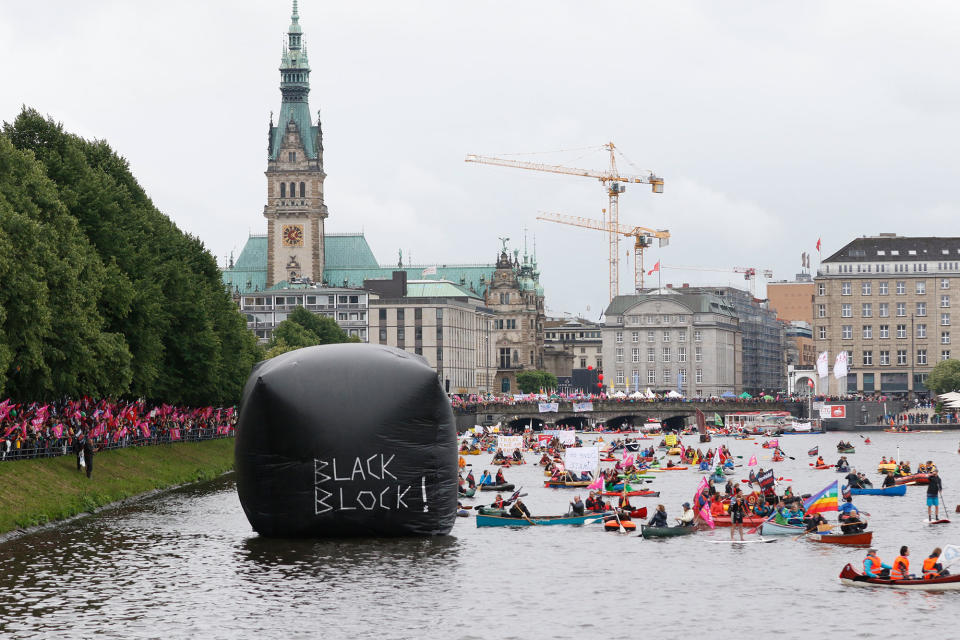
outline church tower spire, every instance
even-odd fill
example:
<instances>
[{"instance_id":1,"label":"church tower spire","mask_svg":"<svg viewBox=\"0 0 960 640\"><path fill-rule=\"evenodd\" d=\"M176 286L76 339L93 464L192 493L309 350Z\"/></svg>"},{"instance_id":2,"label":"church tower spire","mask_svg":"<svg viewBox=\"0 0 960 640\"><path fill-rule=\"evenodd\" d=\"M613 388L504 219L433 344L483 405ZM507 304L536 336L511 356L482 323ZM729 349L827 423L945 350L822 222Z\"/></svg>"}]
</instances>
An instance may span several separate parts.
<instances>
[{"instance_id":1,"label":"church tower spire","mask_svg":"<svg viewBox=\"0 0 960 640\"><path fill-rule=\"evenodd\" d=\"M283 282L322 282L324 263L324 220L329 215L323 200L323 152L321 127L318 115L314 125L308 101L310 68L301 26L297 0L293 0L293 8L279 67L281 102L278 121L274 126L272 115L269 130L267 179L268 191L264 214L268 221L267 287Z\"/></svg>"}]
</instances>

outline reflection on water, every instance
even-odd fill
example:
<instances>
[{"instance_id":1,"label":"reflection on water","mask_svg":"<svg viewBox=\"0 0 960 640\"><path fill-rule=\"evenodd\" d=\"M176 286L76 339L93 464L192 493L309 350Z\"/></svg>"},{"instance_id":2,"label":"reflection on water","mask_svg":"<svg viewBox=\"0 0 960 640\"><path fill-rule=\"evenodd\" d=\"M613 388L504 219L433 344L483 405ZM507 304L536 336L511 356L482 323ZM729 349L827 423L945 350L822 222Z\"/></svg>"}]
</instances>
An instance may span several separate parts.
<instances>
[{"instance_id":1,"label":"reflection on water","mask_svg":"<svg viewBox=\"0 0 960 640\"><path fill-rule=\"evenodd\" d=\"M22 637L209 638L266 637L303 638L578 638L628 638L652 628L682 638L692 626L730 628L774 631L779 638L808 638L812 629L866 638L923 630L934 637L952 637L952 615L960 594L925 594L843 588L836 577L845 562L860 563L864 551L783 539L774 544L731 545L726 530L655 542L608 533L597 527L537 527L526 529L476 529L473 518L459 518L452 536L424 539L277 540L257 537L244 518L230 477L199 487L187 488L0 544L0 637ZM905 498L861 496L856 504L873 514L875 541L885 559L893 559L900 544L910 544L917 566L933 546L960 542L953 529L926 526L923 487L912 487ZM916 461L932 457L940 464L948 497L960 483L960 465L955 446L959 433L906 436L873 435L873 447L859 446L851 462L867 470L883 455L895 455L898 441L904 457ZM815 443L830 451L837 436L797 436L783 439L787 452L798 459L778 464L777 471L800 492L815 491L833 479L834 473L809 469L804 452ZM540 467L528 465L507 470L508 479L527 488L527 503L537 515L563 512L574 492L543 489ZM633 499L637 505L665 504L672 517L691 495L700 475L679 472L661 474L650 486L662 491L660 499ZM752 441L729 441L735 455L757 454L763 466L766 454ZM795 611L802 622L792 626L780 614ZM479 456L473 462L479 471L488 458Z\"/></svg>"}]
</instances>

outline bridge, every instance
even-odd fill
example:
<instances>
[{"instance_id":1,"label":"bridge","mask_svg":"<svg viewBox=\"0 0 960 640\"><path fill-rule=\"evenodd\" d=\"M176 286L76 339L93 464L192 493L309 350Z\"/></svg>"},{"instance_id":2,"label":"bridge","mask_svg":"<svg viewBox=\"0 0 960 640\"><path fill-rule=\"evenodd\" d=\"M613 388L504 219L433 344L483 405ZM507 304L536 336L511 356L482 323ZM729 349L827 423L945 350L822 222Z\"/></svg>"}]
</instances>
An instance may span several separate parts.
<instances>
[{"instance_id":1,"label":"bridge","mask_svg":"<svg viewBox=\"0 0 960 640\"><path fill-rule=\"evenodd\" d=\"M541 413L538 403L524 403L511 405L489 404L454 409L458 430L463 431L475 425L492 425L498 423L510 429L521 430L529 426L535 429L550 428L554 425L583 427L590 424L603 423L611 428L627 425L639 426L650 420L660 421L666 428L678 429L695 422L696 409L701 410L706 416L708 423L713 422L715 413L723 417L728 414L758 411L787 411L798 417L806 416L806 405L800 402L746 401L731 402L713 401L694 402L686 401L662 401L648 402L606 400L592 402L592 411L574 411L574 403L567 401L558 402L558 411Z\"/></svg>"}]
</instances>

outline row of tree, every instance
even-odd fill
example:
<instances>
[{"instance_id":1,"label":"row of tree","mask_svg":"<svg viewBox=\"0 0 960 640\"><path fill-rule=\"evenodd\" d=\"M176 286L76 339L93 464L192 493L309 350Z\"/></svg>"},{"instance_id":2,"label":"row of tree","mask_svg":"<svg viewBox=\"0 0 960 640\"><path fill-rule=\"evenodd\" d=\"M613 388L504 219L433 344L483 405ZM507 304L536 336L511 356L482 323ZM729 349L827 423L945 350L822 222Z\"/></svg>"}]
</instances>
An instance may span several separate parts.
<instances>
[{"instance_id":1,"label":"row of tree","mask_svg":"<svg viewBox=\"0 0 960 640\"><path fill-rule=\"evenodd\" d=\"M65 131L61 125L31 109L24 109L13 123L4 123L0 139L0 395L28 401L84 396L125 396L186 405L234 404L253 365L265 355L223 285L216 261L200 240L179 230L150 200L129 170L128 163L103 141L88 141ZM270 355L305 346L350 340L334 321L321 320L304 311L277 328Z\"/></svg>"}]
</instances>

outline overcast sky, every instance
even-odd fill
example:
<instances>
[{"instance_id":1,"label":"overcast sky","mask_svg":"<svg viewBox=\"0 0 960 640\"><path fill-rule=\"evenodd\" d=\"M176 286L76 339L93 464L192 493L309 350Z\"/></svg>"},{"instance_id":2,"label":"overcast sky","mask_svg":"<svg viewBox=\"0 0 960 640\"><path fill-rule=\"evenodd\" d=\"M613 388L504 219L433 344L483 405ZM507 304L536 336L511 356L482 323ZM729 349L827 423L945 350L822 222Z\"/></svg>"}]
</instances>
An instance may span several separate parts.
<instances>
[{"instance_id":1,"label":"overcast sky","mask_svg":"<svg viewBox=\"0 0 960 640\"><path fill-rule=\"evenodd\" d=\"M776 279L793 279L803 250L811 253L822 235L824 258L856 236L880 232L956 236L960 204L960 73L960 4L953 2L739 2L407 1L329 2L302 0L300 13L312 70L310 104L323 114L328 232L364 231L380 263L396 263L398 248L420 265L493 261L502 235L521 245L525 226L536 243L549 312L599 315L607 302L607 243L603 233L536 221L539 210L599 218L607 197L598 182L589 179L464 163L465 153L497 154L597 147L612 139L632 163L621 170L651 169L667 181L663 195L653 195L645 185L631 185L621 199L621 222L671 230L670 246L648 252L647 263L724 268L740 266L772 267ZM263 233L267 122L280 103L278 63L291 9L287 0L48 1L39 4L4 2L0 11L0 119L10 121L24 104L50 115L83 136L106 139L125 158L157 206L186 231L200 237L222 263L231 251L239 253L249 232ZM667 269L663 282L746 285L738 274ZM530 159L601 169L608 163L602 151L531 155ZM621 293L632 290L632 256L622 264ZM623 241L620 254L632 253L632 243Z\"/></svg>"}]
</instances>

